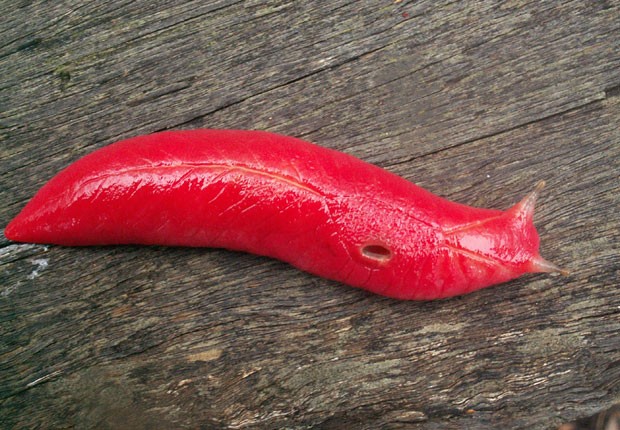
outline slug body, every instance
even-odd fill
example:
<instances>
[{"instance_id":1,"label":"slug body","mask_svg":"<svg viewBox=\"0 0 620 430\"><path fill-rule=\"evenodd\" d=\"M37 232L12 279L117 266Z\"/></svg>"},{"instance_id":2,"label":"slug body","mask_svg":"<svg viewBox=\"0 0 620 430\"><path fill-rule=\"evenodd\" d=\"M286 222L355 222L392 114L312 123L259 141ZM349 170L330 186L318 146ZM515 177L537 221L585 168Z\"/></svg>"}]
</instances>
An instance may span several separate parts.
<instances>
[{"instance_id":1,"label":"slug body","mask_svg":"<svg viewBox=\"0 0 620 430\"><path fill-rule=\"evenodd\" d=\"M308 272L393 298L426 300L458 295L515 278L526 272L560 271L538 255L539 238L532 222L534 202L538 189L508 211L472 208L443 199L393 174L348 155L297 139L265 132L233 130L193 130L164 132L125 140L100 149L75 162L49 181L5 229L6 238L16 241L74 246L121 244L135 244L225 248L278 258Z\"/></svg>"}]
</instances>

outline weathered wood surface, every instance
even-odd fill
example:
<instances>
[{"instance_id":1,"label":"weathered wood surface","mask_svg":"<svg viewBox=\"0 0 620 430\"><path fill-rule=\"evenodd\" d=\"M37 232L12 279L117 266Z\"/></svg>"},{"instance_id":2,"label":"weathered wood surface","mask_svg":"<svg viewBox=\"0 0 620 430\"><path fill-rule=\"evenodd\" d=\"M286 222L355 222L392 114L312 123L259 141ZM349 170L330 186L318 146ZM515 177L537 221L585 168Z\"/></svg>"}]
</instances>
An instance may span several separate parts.
<instances>
[{"instance_id":1,"label":"weathered wood surface","mask_svg":"<svg viewBox=\"0 0 620 430\"><path fill-rule=\"evenodd\" d=\"M0 428L277 428L548 429L608 407L620 399L620 218L620 71L620 5L615 1L485 2L392 1L345 2L133 1L111 2L0 2L0 223L4 226L47 179L76 158L118 139L169 128L211 127L264 129L300 137L347 152L391 170L443 196L473 205L506 209L543 177L548 183L536 216L545 257L572 270L570 277L532 276L456 299L425 303L396 302L314 277L276 261L228 251L147 247L67 248L12 244L2 238L0 257Z\"/></svg>"}]
</instances>

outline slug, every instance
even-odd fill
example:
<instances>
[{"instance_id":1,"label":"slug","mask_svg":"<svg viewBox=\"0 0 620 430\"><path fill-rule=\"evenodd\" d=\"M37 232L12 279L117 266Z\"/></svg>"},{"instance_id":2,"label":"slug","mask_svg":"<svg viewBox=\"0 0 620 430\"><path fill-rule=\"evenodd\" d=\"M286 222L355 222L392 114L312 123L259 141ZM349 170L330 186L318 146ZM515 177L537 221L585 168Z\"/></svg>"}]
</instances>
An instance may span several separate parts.
<instances>
[{"instance_id":1,"label":"slug","mask_svg":"<svg viewBox=\"0 0 620 430\"><path fill-rule=\"evenodd\" d=\"M513 279L527 272L565 272L539 255L539 237L532 222L535 201L544 183L507 211L475 208L445 200L396 175L346 154L294 138L261 131L225 130L164 131L118 142L93 152L70 165L45 184L5 230L5 236L12 241L72 246L134 244L225 248L277 258L307 272L396 299L429 300L459 295Z\"/></svg>"}]
</instances>

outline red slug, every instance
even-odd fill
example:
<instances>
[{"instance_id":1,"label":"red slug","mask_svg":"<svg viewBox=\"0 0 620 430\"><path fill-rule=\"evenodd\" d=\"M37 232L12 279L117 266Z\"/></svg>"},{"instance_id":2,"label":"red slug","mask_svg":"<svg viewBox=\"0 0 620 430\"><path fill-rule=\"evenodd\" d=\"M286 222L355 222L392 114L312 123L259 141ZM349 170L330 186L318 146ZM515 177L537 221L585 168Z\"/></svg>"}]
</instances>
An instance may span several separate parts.
<instances>
[{"instance_id":1,"label":"red slug","mask_svg":"<svg viewBox=\"0 0 620 430\"><path fill-rule=\"evenodd\" d=\"M426 300L458 295L509 280L528 272L564 272L538 255L539 238L532 221L535 201L543 183L508 211L473 208L445 200L393 174L351 156L291 137L257 131L224 130L167 131L121 141L96 151L75 162L48 182L5 229L5 237L14 241L77 246L119 244L136 244L227 248L278 258L305 271L392 298Z\"/></svg>"}]
</instances>

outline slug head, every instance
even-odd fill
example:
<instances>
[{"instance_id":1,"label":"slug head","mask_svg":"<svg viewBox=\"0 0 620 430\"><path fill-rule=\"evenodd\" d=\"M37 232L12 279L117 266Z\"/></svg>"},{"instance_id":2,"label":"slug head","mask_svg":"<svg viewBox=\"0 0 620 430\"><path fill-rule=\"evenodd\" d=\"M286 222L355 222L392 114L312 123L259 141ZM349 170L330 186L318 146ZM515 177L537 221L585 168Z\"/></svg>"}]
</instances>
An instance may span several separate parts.
<instances>
[{"instance_id":1,"label":"slug head","mask_svg":"<svg viewBox=\"0 0 620 430\"><path fill-rule=\"evenodd\" d=\"M452 228L445 232L446 245L459 257L461 267L466 267L464 276L467 280L465 289L460 294L515 278L525 273L549 272L560 273L565 275L569 272L543 259L539 253L539 237L533 223L533 218L536 200L544 185L544 180L537 184L536 188L517 204L499 216L495 216Z\"/></svg>"}]
</instances>

